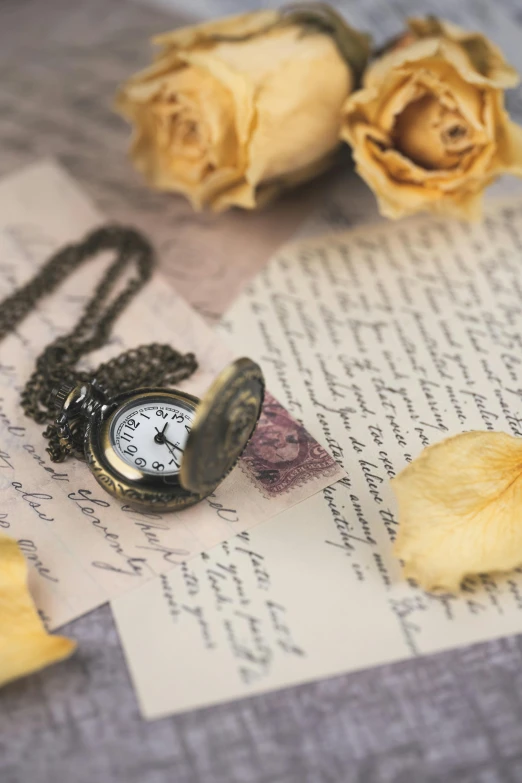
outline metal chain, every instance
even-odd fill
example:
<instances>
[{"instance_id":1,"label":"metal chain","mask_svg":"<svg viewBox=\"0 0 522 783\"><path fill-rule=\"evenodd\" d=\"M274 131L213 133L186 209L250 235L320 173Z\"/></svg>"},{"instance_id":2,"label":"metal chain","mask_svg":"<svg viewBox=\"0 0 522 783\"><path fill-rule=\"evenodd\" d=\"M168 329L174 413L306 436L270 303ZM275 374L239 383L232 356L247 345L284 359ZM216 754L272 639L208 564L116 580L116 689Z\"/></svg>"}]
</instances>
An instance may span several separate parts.
<instances>
[{"instance_id":1,"label":"metal chain","mask_svg":"<svg viewBox=\"0 0 522 783\"><path fill-rule=\"evenodd\" d=\"M182 354L169 346L155 343L132 349L101 365L92 372L81 372L75 368L80 358L107 343L115 320L150 278L155 262L155 252L146 238L134 229L112 225L96 229L77 244L68 245L52 256L32 279L0 303L0 343L33 310L40 299L50 293L81 265L104 251L112 251L117 255L98 284L79 321L69 334L60 336L47 346L37 359L35 369L21 394L21 405L26 415L41 424L51 421L55 416L51 398L52 391L62 383L93 383L108 396L143 386L173 385L190 376L198 368L194 354ZM55 425L51 424L43 434L50 440L50 451L53 461L60 461L67 455L60 447ZM109 302L110 295L123 274L134 263L136 271L121 292Z\"/></svg>"}]
</instances>

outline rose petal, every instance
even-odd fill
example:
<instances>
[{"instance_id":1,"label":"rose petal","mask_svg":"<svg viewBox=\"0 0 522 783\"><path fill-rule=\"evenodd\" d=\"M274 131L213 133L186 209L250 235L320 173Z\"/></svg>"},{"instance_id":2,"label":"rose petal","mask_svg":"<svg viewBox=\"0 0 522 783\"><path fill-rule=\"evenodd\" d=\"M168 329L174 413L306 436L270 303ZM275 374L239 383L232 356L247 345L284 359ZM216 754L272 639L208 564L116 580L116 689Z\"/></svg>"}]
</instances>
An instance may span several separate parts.
<instances>
[{"instance_id":1,"label":"rose petal","mask_svg":"<svg viewBox=\"0 0 522 783\"><path fill-rule=\"evenodd\" d=\"M396 145L403 155L426 169L454 169L459 166L464 154L469 151L476 142L475 135L459 111L450 111L434 96L428 94L413 102L402 112L395 126Z\"/></svg>"},{"instance_id":2,"label":"rose petal","mask_svg":"<svg viewBox=\"0 0 522 783\"><path fill-rule=\"evenodd\" d=\"M522 127L511 121L507 113L504 108L501 96L499 96L496 106L496 112L497 134L499 139L495 164L496 171L502 174L506 173L515 175L522 176Z\"/></svg>"},{"instance_id":3,"label":"rose petal","mask_svg":"<svg viewBox=\"0 0 522 783\"><path fill-rule=\"evenodd\" d=\"M171 48L178 49L191 49L220 38L229 38L244 39L259 33L275 24L281 16L278 11L265 10L231 16L201 24L189 26L158 35L153 38L153 44L165 47L168 52ZM158 56L162 57L163 53Z\"/></svg>"},{"instance_id":4,"label":"rose petal","mask_svg":"<svg viewBox=\"0 0 522 783\"><path fill-rule=\"evenodd\" d=\"M500 49L482 34L468 31L450 22L439 19L435 20L435 30L433 16L425 19L419 18L408 19L408 24L411 30L419 37L443 36L455 42L464 49L471 63L473 69L486 78L492 86L502 89L514 87L519 83L519 76L515 69L507 64Z\"/></svg>"},{"instance_id":5,"label":"rose petal","mask_svg":"<svg viewBox=\"0 0 522 783\"><path fill-rule=\"evenodd\" d=\"M429 447L391 482L399 505L399 530L394 552L404 563L404 576L413 579L426 589L457 590L465 576L488 572L508 571L522 563L522 439L502 433L486 432L470 432L451 438Z\"/></svg>"},{"instance_id":6,"label":"rose petal","mask_svg":"<svg viewBox=\"0 0 522 783\"><path fill-rule=\"evenodd\" d=\"M27 565L15 541L6 536L0 535L0 686L41 669L70 656L76 650L76 643L63 637L48 635L33 603L27 588Z\"/></svg>"},{"instance_id":7,"label":"rose petal","mask_svg":"<svg viewBox=\"0 0 522 783\"><path fill-rule=\"evenodd\" d=\"M255 120L255 86L239 71L235 70L227 63L217 57L214 50L207 52L191 52L182 54L185 61L195 66L201 71L206 72L210 75L217 86L226 89L228 95L233 96L233 100L230 106L222 106L224 113L228 115L235 127L236 141L234 151L238 168L242 169L246 163L246 153L245 149L251 134L252 126ZM219 94L212 97L212 103L219 105L224 103ZM206 114L207 103L200 94L200 106L205 109Z\"/></svg>"},{"instance_id":8,"label":"rose petal","mask_svg":"<svg viewBox=\"0 0 522 783\"><path fill-rule=\"evenodd\" d=\"M317 161L321 161L338 146L342 106L352 87L351 74L341 61L337 48L329 36L319 35L303 36L296 27L277 34L278 44L284 46L284 58L273 53L274 67L259 86L256 103L257 113L249 150L249 165L245 174L246 180L253 184L269 181L287 174L292 175L305 169L312 172Z\"/></svg>"}]
</instances>

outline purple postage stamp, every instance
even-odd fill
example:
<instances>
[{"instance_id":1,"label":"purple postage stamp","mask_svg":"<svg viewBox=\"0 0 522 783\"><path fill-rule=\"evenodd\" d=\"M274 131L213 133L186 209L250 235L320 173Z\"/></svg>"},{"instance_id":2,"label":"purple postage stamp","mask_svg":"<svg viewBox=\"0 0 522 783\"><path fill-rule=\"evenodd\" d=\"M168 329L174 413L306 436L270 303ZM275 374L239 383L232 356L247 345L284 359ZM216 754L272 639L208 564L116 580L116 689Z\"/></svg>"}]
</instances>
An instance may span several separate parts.
<instances>
[{"instance_id":1,"label":"purple postage stamp","mask_svg":"<svg viewBox=\"0 0 522 783\"><path fill-rule=\"evenodd\" d=\"M328 452L309 434L305 427L295 420L270 394L266 393L262 411L257 428L242 456L241 466L264 496L268 498L287 492L316 478L334 476L338 470L338 465Z\"/></svg>"}]
</instances>

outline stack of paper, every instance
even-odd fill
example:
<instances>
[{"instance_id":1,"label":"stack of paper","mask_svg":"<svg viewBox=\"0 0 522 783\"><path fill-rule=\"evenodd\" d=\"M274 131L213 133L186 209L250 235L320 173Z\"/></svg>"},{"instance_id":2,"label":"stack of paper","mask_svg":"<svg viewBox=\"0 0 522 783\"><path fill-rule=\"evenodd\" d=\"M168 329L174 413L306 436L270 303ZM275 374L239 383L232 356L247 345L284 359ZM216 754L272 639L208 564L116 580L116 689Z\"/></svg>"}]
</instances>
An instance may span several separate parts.
<instances>
[{"instance_id":1,"label":"stack of paper","mask_svg":"<svg viewBox=\"0 0 522 783\"><path fill-rule=\"evenodd\" d=\"M460 596L433 597L404 582L391 549L398 522L389 480L428 444L452 433L477 428L522 433L521 291L522 199L490 207L485 224L472 228L448 221L424 218L307 240L284 248L237 302L216 336L173 291L156 278L119 320L111 346L90 359L91 365L128 347L157 340L197 353L202 369L183 386L199 394L232 355L247 354L262 364L270 389L284 409L269 395L267 411L277 424L278 444L267 451L253 450L209 500L178 515L147 514L115 502L100 489L84 464L72 461L56 467L47 461L40 427L22 416L17 398L39 352L56 335L72 328L102 260L69 280L54 300L45 301L2 345L0 420L0 525L20 542L31 566L30 590L51 629L110 599L144 715L150 718L521 630L522 574L474 580ZM30 276L57 246L76 239L102 220L75 185L53 163L44 163L0 183L0 279L3 295ZM269 489L259 478L258 459L273 464L281 480Z\"/></svg>"},{"instance_id":2,"label":"stack of paper","mask_svg":"<svg viewBox=\"0 0 522 783\"><path fill-rule=\"evenodd\" d=\"M0 346L0 526L3 531L19 540L30 564L30 586L37 605L49 628L57 627L191 558L211 547L298 503L346 474L331 457L269 394L264 411L277 418L278 435L299 445L297 452L271 453L263 445L264 415L245 459L208 499L179 515L141 511L110 498L96 482L85 464L74 459L58 465L49 462L41 427L23 415L19 400L21 389L34 368L35 358L54 337L72 330L109 258L90 263L72 276L56 294L47 298ZM104 221L69 177L53 163L41 163L0 183L0 298L30 278L52 252L65 243L77 240ZM167 342L179 350L196 353L201 369L181 386L195 395L202 393L233 356L223 342L160 277L156 275L118 320L109 347L88 358L90 367L128 348L152 342ZM258 476L261 468L276 471L280 478L269 487Z\"/></svg>"}]
</instances>

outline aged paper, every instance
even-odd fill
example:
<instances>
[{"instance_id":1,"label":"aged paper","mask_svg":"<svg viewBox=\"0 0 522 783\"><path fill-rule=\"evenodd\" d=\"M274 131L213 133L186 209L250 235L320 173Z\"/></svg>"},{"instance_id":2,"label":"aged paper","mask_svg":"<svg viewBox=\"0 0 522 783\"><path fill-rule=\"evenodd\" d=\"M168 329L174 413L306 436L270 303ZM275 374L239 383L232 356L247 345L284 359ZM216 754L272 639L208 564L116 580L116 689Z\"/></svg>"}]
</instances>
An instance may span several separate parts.
<instances>
[{"instance_id":1,"label":"aged paper","mask_svg":"<svg viewBox=\"0 0 522 783\"><path fill-rule=\"evenodd\" d=\"M248 349L261 363L276 395L343 464L349 477L315 497L114 602L114 612L144 714L150 718L357 669L517 632L522 628L522 570L499 579L487 576L468 581L461 595L434 597L403 581L391 548L397 529L396 506L388 481L427 445L464 429L493 429L522 435L522 199L492 208L483 225L470 227L456 222L424 218L379 226L286 246L250 286L222 325L236 351Z\"/></svg>"},{"instance_id":2,"label":"aged paper","mask_svg":"<svg viewBox=\"0 0 522 783\"><path fill-rule=\"evenodd\" d=\"M107 257L92 261L70 278L57 293L47 298L0 346L0 529L18 540L29 562L32 592L38 607L50 628L56 627L210 547L310 496L344 475L342 469L269 394L260 423L241 463L208 499L181 514L146 513L112 499L96 482L85 464L74 459L54 466L47 457L41 426L24 417L18 400L21 388L33 370L35 358L54 337L73 328L107 261ZM44 162L0 182L0 298L16 285L30 278L51 252L67 241L75 241L104 221L70 179L56 165ZM175 292L156 275L118 320L109 346L87 358L90 367L130 347L151 342L167 342L180 350L195 352L201 369L181 386L199 396L234 355Z\"/></svg>"}]
</instances>

